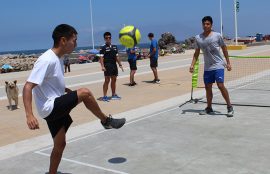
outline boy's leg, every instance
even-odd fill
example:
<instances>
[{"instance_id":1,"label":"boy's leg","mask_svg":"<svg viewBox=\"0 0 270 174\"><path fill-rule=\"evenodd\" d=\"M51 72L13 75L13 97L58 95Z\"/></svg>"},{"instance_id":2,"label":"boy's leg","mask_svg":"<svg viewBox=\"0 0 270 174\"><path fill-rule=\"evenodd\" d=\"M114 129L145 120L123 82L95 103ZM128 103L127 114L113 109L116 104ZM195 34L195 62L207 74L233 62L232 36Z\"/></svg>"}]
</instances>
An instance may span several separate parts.
<instances>
[{"instance_id":1,"label":"boy's leg","mask_svg":"<svg viewBox=\"0 0 270 174\"><path fill-rule=\"evenodd\" d=\"M105 80L103 86L103 96L107 96L108 87L110 82L110 76L105 76Z\"/></svg>"},{"instance_id":2,"label":"boy's leg","mask_svg":"<svg viewBox=\"0 0 270 174\"><path fill-rule=\"evenodd\" d=\"M213 96L212 87L212 83L208 83L210 84L205 84L206 95L207 101L207 108L212 108L212 102Z\"/></svg>"},{"instance_id":3,"label":"boy's leg","mask_svg":"<svg viewBox=\"0 0 270 174\"><path fill-rule=\"evenodd\" d=\"M130 80L132 85L133 83L135 85L136 84L135 81L134 77L137 69L137 61L135 60L134 59L131 63L130 70L131 68L131 80Z\"/></svg>"},{"instance_id":4,"label":"boy's leg","mask_svg":"<svg viewBox=\"0 0 270 174\"><path fill-rule=\"evenodd\" d=\"M110 117L112 116L107 117L101 110L99 106L91 92L86 88L82 88L78 90L77 91L78 99L78 103L83 102L87 108L89 110L96 116L100 119L102 124L105 129L110 129L114 128L116 129L120 128L124 125L126 121L125 118L117 119Z\"/></svg>"},{"instance_id":5,"label":"boy's leg","mask_svg":"<svg viewBox=\"0 0 270 174\"><path fill-rule=\"evenodd\" d=\"M132 70L131 73L131 83L135 83L134 76L136 72L136 70Z\"/></svg>"},{"instance_id":6,"label":"boy's leg","mask_svg":"<svg viewBox=\"0 0 270 174\"><path fill-rule=\"evenodd\" d=\"M116 84L117 76L111 76L111 84L112 96L116 95Z\"/></svg>"},{"instance_id":7,"label":"boy's leg","mask_svg":"<svg viewBox=\"0 0 270 174\"><path fill-rule=\"evenodd\" d=\"M210 71L204 71L204 76L203 74L205 87L206 92L207 104L207 108L212 108L212 101L213 97L212 86L215 81L215 75L216 71L214 70Z\"/></svg>"},{"instance_id":8,"label":"boy's leg","mask_svg":"<svg viewBox=\"0 0 270 174\"><path fill-rule=\"evenodd\" d=\"M58 132L54 138L53 137L54 145L53 150L52 150L50 158L50 163L49 174L56 174L57 172L58 167L61 160L64 149L66 145L66 138L65 133L66 135L65 129L63 126Z\"/></svg>"},{"instance_id":9,"label":"boy's leg","mask_svg":"<svg viewBox=\"0 0 270 174\"><path fill-rule=\"evenodd\" d=\"M130 70L130 84L134 83L133 82L133 78L132 76L133 74L133 70Z\"/></svg>"},{"instance_id":10,"label":"boy's leg","mask_svg":"<svg viewBox=\"0 0 270 174\"><path fill-rule=\"evenodd\" d=\"M224 87L224 83L217 83L217 85L219 89L220 90L222 95L226 102L227 106L227 107L231 107L231 104L229 94L225 86Z\"/></svg>"},{"instance_id":11,"label":"boy's leg","mask_svg":"<svg viewBox=\"0 0 270 174\"><path fill-rule=\"evenodd\" d=\"M154 75L154 79L157 80L158 78L157 69L155 67L151 67L152 70Z\"/></svg>"},{"instance_id":12,"label":"boy's leg","mask_svg":"<svg viewBox=\"0 0 270 174\"><path fill-rule=\"evenodd\" d=\"M133 83L132 78L132 70L130 70L130 84L132 84Z\"/></svg>"},{"instance_id":13,"label":"boy's leg","mask_svg":"<svg viewBox=\"0 0 270 174\"><path fill-rule=\"evenodd\" d=\"M83 102L87 109L91 111L94 115L98 117L103 123L106 122L107 117L101 110L93 95L89 89L86 88L82 88L77 90L78 99L78 103Z\"/></svg>"},{"instance_id":14,"label":"boy's leg","mask_svg":"<svg viewBox=\"0 0 270 174\"><path fill-rule=\"evenodd\" d=\"M227 90L224 85L224 69L218 69L217 71L216 69L215 79L217 83L217 85L222 94L222 95L226 102L228 107L232 107L231 106L229 95Z\"/></svg>"}]
</instances>

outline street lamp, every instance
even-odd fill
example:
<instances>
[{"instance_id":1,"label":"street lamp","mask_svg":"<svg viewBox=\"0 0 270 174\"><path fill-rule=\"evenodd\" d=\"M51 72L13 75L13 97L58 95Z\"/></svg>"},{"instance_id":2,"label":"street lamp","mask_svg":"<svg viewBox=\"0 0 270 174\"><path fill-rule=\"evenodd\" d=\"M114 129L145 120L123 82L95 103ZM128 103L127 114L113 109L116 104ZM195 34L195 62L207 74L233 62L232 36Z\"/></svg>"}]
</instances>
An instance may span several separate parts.
<instances>
[{"instance_id":1,"label":"street lamp","mask_svg":"<svg viewBox=\"0 0 270 174\"><path fill-rule=\"evenodd\" d=\"M220 32L222 37L223 37L223 21L222 17L223 19L222 14L222 0L220 0L220 26L221 24L220 28Z\"/></svg>"},{"instance_id":2,"label":"street lamp","mask_svg":"<svg viewBox=\"0 0 270 174\"><path fill-rule=\"evenodd\" d=\"M92 10L92 0L90 0L90 11L91 21L91 25L92 39L92 46L94 50L94 38L93 27L93 23Z\"/></svg>"},{"instance_id":3,"label":"street lamp","mask_svg":"<svg viewBox=\"0 0 270 174\"><path fill-rule=\"evenodd\" d=\"M239 10L239 2L236 0L234 0L234 9L235 23L235 44L238 45L238 35L237 20L237 13Z\"/></svg>"}]
</instances>

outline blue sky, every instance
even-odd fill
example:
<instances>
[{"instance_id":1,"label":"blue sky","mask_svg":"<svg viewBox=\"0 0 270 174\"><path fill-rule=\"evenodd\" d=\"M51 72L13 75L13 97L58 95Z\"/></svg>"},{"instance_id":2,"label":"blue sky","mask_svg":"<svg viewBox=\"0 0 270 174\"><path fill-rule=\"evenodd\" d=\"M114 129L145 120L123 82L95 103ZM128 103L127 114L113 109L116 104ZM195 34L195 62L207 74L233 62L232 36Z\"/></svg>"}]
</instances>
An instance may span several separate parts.
<instances>
[{"instance_id":1,"label":"blue sky","mask_svg":"<svg viewBox=\"0 0 270 174\"><path fill-rule=\"evenodd\" d=\"M100 45L104 42L102 34L106 31L110 31L113 35L113 42L119 45L118 38L118 32L124 25L134 25L140 29L142 36L142 42L148 42L147 37L147 33L151 32L155 33L157 40L163 32L171 32L175 35L177 40L182 40L195 35L202 31L201 22L201 17L208 15L212 15L214 22L214 30L220 31L220 23L219 0L121 0L92 0L93 10L94 33L95 45ZM79 33L78 38L78 46L88 46L92 45L91 38L90 9L89 0L45 0L41 1L35 0L2 0L0 8L0 51L26 50L37 49L46 49L52 46L51 34L55 26L62 23L66 23L75 27ZM238 14L238 20L239 36L254 35L259 32L265 34L270 34L270 21L269 23L270 12L269 8L270 4L270 0L239 0L240 4L240 11ZM233 0L222 0L223 14L224 34L234 38L234 23Z\"/></svg>"}]
</instances>

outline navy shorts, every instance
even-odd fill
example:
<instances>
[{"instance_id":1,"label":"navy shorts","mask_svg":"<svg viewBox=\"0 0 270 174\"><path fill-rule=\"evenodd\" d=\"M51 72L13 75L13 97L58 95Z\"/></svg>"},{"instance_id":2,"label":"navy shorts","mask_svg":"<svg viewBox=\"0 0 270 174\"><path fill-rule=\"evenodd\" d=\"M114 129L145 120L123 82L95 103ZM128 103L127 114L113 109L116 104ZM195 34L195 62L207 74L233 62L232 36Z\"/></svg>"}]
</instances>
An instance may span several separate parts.
<instances>
[{"instance_id":1,"label":"navy shorts","mask_svg":"<svg viewBox=\"0 0 270 174\"><path fill-rule=\"evenodd\" d=\"M137 70L136 60L130 59L128 61L130 66L130 70Z\"/></svg>"},{"instance_id":2,"label":"navy shorts","mask_svg":"<svg viewBox=\"0 0 270 174\"><path fill-rule=\"evenodd\" d=\"M153 68L159 67L158 66L158 59L154 57L151 57L150 60L150 67Z\"/></svg>"},{"instance_id":3,"label":"navy shorts","mask_svg":"<svg viewBox=\"0 0 270 174\"><path fill-rule=\"evenodd\" d=\"M224 69L216 69L218 70L204 71L204 83L207 84L216 83L214 82L220 83L224 83Z\"/></svg>"},{"instance_id":4,"label":"navy shorts","mask_svg":"<svg viewBox=\"0 0 270 174\"><path fill-rule=\"evenodd\" d=\"M104 64L104 66L106 70L105 72L104 70L104 76L118 76L118 68L116 64L108 63L106 64Z\"/></svg>"},{"instance_id":5,"label":"navy shorts","mask_svg":"<svg viewBox=\"0 0 270 174\"><path fill-rule=\"evenodd\" d=\"M59 97L55 98L54 105L53 109L49 116L48 116L44 118L47 122L48 127L53 138L57 135L58 132L63 126L66 132L67 132L68 129L73 121L70 115L71 110L78 104L78 100L77 91L72 91L72 92L65 94Z\"/></svg>"}]
</instances>

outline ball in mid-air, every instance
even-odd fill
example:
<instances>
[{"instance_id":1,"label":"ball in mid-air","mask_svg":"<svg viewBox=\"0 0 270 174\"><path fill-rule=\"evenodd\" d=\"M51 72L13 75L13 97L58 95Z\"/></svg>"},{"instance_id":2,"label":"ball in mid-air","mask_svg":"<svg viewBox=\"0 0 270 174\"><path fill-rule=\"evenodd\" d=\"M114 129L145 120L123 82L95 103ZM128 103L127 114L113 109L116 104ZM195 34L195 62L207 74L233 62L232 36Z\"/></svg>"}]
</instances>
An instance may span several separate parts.
<instances>
[{"instance_id":1,"label":"ball in mid-air","mask_svg":"<svg viewBox=\"0 0 270 174\"><path fill-rule=\"evenodd\" d=\"M131 48L138 44L140 42L141 36L140 32L136 27L132 26L126 26L120 30L119 35L119 40L121 44L128 48Z\"/></svg>"}]
</instances>

